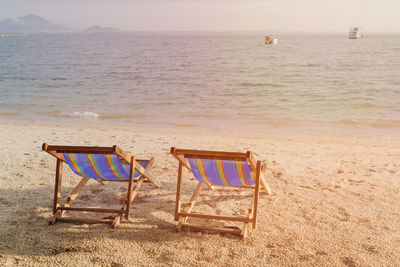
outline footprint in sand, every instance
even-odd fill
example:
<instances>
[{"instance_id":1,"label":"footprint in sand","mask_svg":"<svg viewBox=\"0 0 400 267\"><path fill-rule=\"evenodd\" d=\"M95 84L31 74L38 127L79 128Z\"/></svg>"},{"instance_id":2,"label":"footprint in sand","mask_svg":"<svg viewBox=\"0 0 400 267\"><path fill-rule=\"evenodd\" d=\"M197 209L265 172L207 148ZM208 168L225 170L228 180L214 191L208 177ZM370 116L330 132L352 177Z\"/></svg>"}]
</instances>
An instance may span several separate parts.
<instances>
[{"instance_id":1,"label":"footprint in sand","mask_svg":"<svg viewBox=\"0 0 400 267\"><path fill-rule=\"evenodd\" d=\"M312 190L316 190L316 189L310 186L308 186L300 185L300 187Z\"/></svg>"},{"instance_id":2,"label":"footprint in sand","mask_svg":"<svg viewBox=\"0 0 400 267\"><path fill-rule=\"evenodd\" d=\"M342 261L346 266L353 267L357 266L356 262L350 257L345 257L341 259Z\"/></svg>"},{"instance_id":3,"label":"footprint in sand","mask_svg":"<svg viewBox=\"0 0 400 267\"><path fill-rule=\"evenodd\" d=\"M328 253L324 251L320 250L318 250L314 253L319 256L324 256L328 255Z\"/></svg>"},{"instance_id":4,"label":"footprint in sand","mask_svg":"<svg viewBox=\"0 0 400 267\"><path fill-rule=\"evenodd\" d=\"M91 198L91 196L87 195L83 195L78 198L82 201L89 201Z\"/></svg>"},{"instance_id":5,"label":"footprint in sand","mask_svg":"<svg viewBox=\"0 0 400 267\"><path fill-rule=\"evenodd\" d=\"M340 216L337 216L338 219L345 222L346 221L348 221L350 217L350 215L345 208L341 207L339 207L338 210Z\"/></svg>"},{"instance_id":6,"label":"footprint in sand","mask_svg":"<svg viewBox=\"0 0 400 267\"><path fill-rule=\"evenodd\" d=\"M209 205L209 206L213 208L217 208L217 201L213 201L207 204Z\"/></svg>"},{"instance_id":7,"label":"footprint in sand","mask_svg":"<svg viewBox=\"0 0 400 267\"><path fill-rule=\"evenodd\" d=\"M375 246L367 244L362 244L362 247L367 251L371 253L378 254L379 252L377 248Z\"/></svg>"},{"instance_id":8,"label":"footprint in sand","mask_svg":"<svg viewBox=\"0 0 400 267\"><path fill-rule=\"evenodd\" d=\"M364 183L366 182L363 180L358 180L348 179L346 180L354 185Z\"/></svg>"},{"instance_id":9,"label":"footprint in sand","mask_svg":"<svg viewBox=\"0 0 400 267\"><path fill-rule=\"evenodd\" d=\"M240 210L239 208L238 214L241 216L245 216L246 214L246 210L242 208Z\"/></svg>"},{"instance_id":10,"label":"footprint in sand","mask_svg":"<svg viewBox=\"0 0 400 267\"><path fill-rule=\"evenodd\" d=\"M92 194L97 194L104 190L105 189L99 188L92 188L91 191Z\"/></svg>"}]
</instances>

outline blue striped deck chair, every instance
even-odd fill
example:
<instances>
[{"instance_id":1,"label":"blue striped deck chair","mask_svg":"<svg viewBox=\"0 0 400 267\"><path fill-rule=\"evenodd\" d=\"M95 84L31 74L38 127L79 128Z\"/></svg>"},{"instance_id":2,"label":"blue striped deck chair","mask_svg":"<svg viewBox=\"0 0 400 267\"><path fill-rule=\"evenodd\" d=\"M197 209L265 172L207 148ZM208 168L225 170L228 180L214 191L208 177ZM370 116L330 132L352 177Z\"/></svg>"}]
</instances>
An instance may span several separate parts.
<instances>
[{"instance_id":1,"label":"blue striped deck chair","mask_svg":"<svg viewBox=\"0 0 400 267\"><path fill-rule=\"evenodd\" d=\"M42 149L57 158L56 164L55 185L53 207L53 216L50 223L54 224L58 221L88 223L105 223L109 224L113 227L117 227L124 218L129 221L130 215L131 204L143 182L149 182L158 187L156 181L149 171L154 163L154 159L144 160L136 160L134 156L130 156L117 146L107 147L83 146L63 146L49 145L44 142ZM106 182L127 182L128 188L122 209L76 207L72 207L73 202L89 180L97 181L103 184ZM63 163L66 163L75 174L82 177L80 181L69 196L64 204L61 204L61 187ZM112 216L101 219L75 218L64 216L67 211L75 211L94 212L110 214L116 214L116 216Z\"/></svg>"},{"instance_id":2,"label":"blue striped deck chair","mask_svg":"<svg viewBox=\"0 0 400 267\"><path fill-rule=\"evenodd\" d=\"M172 147L169 153L179 161L175 214L175 220L178 221L177 232L183 228L233 234L245 238L250 223L256 229L257 221L257 211L260 188L264 189L267 194L271 194L271 190L265 179L266 163L255 160L251 151L244 153L195 150L179 149ZM192 210L201 191L205 184L211 189L218 187L227 187L254 191L253 197L246 216L235 217L193 213ZM182 211L181 206L182 171L183 167L187 168L199 182L189 203ZM220 227L186 223L189 217L217 220L243 222L242 228L232 226Z\"/></svg>"}]
</instances>

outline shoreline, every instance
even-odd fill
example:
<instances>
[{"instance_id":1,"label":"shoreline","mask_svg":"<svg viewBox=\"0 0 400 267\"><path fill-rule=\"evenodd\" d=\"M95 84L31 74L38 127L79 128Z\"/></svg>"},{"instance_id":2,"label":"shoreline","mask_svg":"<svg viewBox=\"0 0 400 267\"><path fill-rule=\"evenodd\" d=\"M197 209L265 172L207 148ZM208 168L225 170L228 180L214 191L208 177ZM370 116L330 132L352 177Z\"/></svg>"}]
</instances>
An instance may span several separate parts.
<instances>
[{"instance_id":1,"label":"shoreline","mask_svg":"<svg viewBox=\"0 0 400 267\"><path fill-rule=\"evenodd\" d=\"M144 124L131 125L114 123L110 124L103 122L79 120L81 121L65 122L66 121L59 122L51 121L29 120L22 119L20 120L0 118L0 125L16 125L33 124L39 126L49 127L84 128L88 127L94 129L105 130L114 129L124 131L138 131L150 133L171 134L178 134L209 135L224 136L228 135L232 137L241 138L261 138L270 137L279 139L296 138L302 138L303 140L309 138L320 138L342 140L353 140L362 139L374 141L400 142L400 132L395 129L379 131L379 128L374 130L368 129L349 127L309 127L304 125L294 126L266 127L262 129L246 129L246 130L221 127L217 129L186 125L178 125L173 126Z\"/></svg>"}]
</instances>

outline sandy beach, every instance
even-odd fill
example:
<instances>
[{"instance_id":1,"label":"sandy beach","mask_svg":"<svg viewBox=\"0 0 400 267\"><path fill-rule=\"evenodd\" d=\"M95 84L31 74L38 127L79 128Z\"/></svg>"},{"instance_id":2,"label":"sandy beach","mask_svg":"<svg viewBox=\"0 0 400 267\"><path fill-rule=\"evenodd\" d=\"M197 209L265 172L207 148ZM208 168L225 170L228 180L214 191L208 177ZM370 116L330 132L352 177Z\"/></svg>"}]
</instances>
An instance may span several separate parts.
<instances>
[{"instance_id":1,"label":"sandy beach","mask_svg":"<svg viewBox=\"0 0 400 267\"><path fill-rule=\"evenodd\" d=\"M173 129L153 129L70 126L32 122L1 121L0 126L0 211L0 265L73 266L77 265L94 266L188 266L269 266L283 265L322 266L394 266L400 262L400 187L399 181L400 153L400 140L395 138L367 138L358 136L300 135L240 135ZM267 179L274 193L269 196L262 193L260 198L257 230L251 230L244 241L229 235L193 232L175 232L174 210L178 162L167 153L171 147L234 151L254 151L259 159L268 160ZM116 230L104 224L93 225L58 223L49 227L48 222L51 217L55 167L55 159L40 149L43 142L51 144L110 146L116 144L139 157L156 157L152 172L162 186L159 190L146 183L142 186L139 197L133 203L131 223L122 223ZM232 215L243 214L250 200L248 192L205 189L193 211ZM118 207L123 197L124 185L112 183L104 185L91 181L81 194L77 204L93 206ZM64 166L63 187L63 200L80 179ZM185 170L183 196L187 201L196 185L195 179Z\"/></svg>"}]
</instances>

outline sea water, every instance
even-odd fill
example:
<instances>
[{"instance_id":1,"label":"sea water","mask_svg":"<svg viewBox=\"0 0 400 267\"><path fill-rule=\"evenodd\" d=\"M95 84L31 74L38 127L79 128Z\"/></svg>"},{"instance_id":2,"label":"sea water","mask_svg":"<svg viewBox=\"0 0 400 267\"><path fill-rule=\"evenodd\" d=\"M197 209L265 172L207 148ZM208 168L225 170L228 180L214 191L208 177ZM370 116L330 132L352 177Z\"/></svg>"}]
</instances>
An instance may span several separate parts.
<instances>
[{"instance_id":1,"label":"sea water","mask_svg":"<svg viewBox=\"0 0 400 267\"><path fill-rule=\"evenodd\" d=\"M265 131L293 126L312 129L357 129L366 132L377 130L400 134L400 35L368 35L363 39L349 40L346 34L328 35L279 35L279 45L264 45L263 34L149 33L82 34L56 34L10 35L0 39L0 118L74 123L117 124L131 126L200 128L214 130L223 129Z\"/></svg>"}]
</instances>

